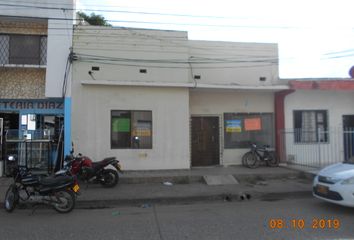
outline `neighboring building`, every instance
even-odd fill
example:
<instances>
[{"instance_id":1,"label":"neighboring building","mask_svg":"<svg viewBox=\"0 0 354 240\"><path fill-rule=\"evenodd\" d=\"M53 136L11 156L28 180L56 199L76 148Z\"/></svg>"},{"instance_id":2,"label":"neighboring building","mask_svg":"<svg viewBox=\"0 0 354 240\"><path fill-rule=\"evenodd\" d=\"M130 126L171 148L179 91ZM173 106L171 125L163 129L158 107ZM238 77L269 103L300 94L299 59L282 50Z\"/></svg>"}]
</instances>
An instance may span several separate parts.
<instances>
[{"instance_id":1,"label":"neighboring building","mask_svg":"<svg viewBox=\"0 0 354 240\"><path fill-rule=\"evenodd\" d=\"M54 157L60 138L64 140L64 122L65 124L65 149L68 153L70 146L70 94L71 79L69 55L72 44L73 10L73 0L65 0L54 4L47 0L42 0L34 2L1 4L0 9L0 125L1 160L5 158L7 154L22 154L19 148L17 152L12 152L5 145L5 140L26 140L53 139L57 142L49 150Z\"/></svg>"},{"instance_id":2,"label":"neighboring building","mask_svg":"<svg viewBox=\"0 0 354 240\"><path fill-rule=\"evenodd\" d=\"M289 163L315 167L319 167L327 165L331 163L343 161L354 155L354 81L351 79L298 79L289 81L290 90L284 94L287 94L284 101L285 117L285 130L279 131L281 142L280 148L281 152L282 160Z\"/></svg>"},{"instance_id":3,"label":"neighboring building","mask_svg":"<svg viewBox=\"0 0 354 240\"><path fill-rule=\"evenodd\" d=\"M77 26L74 30L73 50L76 60L73 64L72 129L73 140L76 151L93 157L96 161L109 156L116 156L127 170L166 169L185 169L194 166L223 165L240 164L241 157L249 148L251 141L275 146L274 105L274 92L287 89L288 85L280 85L278 79L278 50L276 44L199 41L188 40L187 32L123 28L84 26Z\"/></svg>"}]
</instances>

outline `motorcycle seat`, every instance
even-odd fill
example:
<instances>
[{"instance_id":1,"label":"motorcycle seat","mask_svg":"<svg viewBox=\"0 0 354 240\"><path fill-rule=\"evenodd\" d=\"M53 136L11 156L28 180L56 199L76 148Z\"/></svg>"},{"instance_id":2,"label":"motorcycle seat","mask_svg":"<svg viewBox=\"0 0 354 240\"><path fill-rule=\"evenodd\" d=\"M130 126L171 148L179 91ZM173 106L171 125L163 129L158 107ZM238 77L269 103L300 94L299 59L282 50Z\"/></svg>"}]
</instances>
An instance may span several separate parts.
<instances>
[{"instance_id":1,"label":"motorcycle seat","mask_svg":"<svg viewBox=\"0 0 354 240\"><path fill-rule=\"evenodd\" d=\"M50 177L46 177L41 179L40 182L42 185L49 186L58 185L66 183L73 181L73 177L69 176L54 176L56 177L51 176Z\"/></svg>"},{"instance_id":2,"label":"motorcycle seat","mask_svg":"<svg viewBox=\"0 0 354 240\"><path fill-rule=\"evenodd\" d=\"M95 168L100 168L100 167L108 165L109 163L110 162L116 159L116 157L107 157L109 158L104 158L104 159L98 162L92 162L92 167Z\"/></svg>"}]
</instances>

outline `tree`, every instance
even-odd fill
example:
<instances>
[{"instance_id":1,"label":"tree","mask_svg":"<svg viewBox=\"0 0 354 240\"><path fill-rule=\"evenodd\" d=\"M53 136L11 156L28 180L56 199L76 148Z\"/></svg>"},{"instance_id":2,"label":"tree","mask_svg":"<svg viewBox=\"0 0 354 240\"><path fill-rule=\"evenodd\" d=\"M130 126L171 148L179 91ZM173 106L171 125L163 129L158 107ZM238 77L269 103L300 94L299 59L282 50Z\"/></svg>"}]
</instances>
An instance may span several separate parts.
<instances>
[{"instance_id":1,"label":"tree","mask_svg":"<svg viewBox=\"0 0 354 240\"><path fill-rule=\"evenodd\" d=\"M90 13L92 14L88 15L85 13L80 11L76 13L78 14L78 16L83 19L91 25L102 26L111 26L104 17L100 15L96 15L95 13Z\"/></svg>"}]
</instances>

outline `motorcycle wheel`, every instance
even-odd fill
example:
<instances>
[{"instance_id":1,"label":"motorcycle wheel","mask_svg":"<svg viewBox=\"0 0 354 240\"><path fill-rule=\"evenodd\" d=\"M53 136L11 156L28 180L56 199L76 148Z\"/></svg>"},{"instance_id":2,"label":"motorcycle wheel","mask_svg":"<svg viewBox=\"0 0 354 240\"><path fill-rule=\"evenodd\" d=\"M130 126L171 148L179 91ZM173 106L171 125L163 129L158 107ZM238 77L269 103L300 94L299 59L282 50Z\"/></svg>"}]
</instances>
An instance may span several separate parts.
<instances>
[{"instance_id":1,"label":"motorcycle wheel","mask_svg":"<svg viewBox=\"0 0 354 240\"><path fill-rule=\"evenodd\" d=\"M6 192L4 204L4 207L7 212L12 212L15 208L19 200L19 197L17 188L15 184L11 184Z\"/></svg>"},{"instance_id":2,"label":"motorcycle wheel","mask_svg":"<svg viewBox=\"0 0 354 240\"><path fill-rule=\"evenodd\" d=\"M116 186L119 180L119 176L117 172L118 171L116 171L112 169L104 169L102 173L102 177L100 182L103 187L105 187L110 188Z\"/></svg>"},{"instance_id":3,"label":"motorcycle wheel","mask_svg":"<svg viewBox=\"0 0 354 240\"><path fill-rule=\"evenodd\" d=\"M60 190L62 191L55 192L53 197L54 201L52 204L52 205L57 212L62 213L68 213L72 211L75 206L75 195L72 191L68 190Z\"/></svg>"},{"instance_id":4,"label":"motorcycle wheel","mask_svg":"<svg viewBox=\"0 0 354 240\"><path fill-rule=\"evenodd\" d=\"M268 160L266 162L267 166L272 167L277 167L279 164L278 158L276 156L275 152L269 152L268 155Z\"/></svg>"}]
</instances>

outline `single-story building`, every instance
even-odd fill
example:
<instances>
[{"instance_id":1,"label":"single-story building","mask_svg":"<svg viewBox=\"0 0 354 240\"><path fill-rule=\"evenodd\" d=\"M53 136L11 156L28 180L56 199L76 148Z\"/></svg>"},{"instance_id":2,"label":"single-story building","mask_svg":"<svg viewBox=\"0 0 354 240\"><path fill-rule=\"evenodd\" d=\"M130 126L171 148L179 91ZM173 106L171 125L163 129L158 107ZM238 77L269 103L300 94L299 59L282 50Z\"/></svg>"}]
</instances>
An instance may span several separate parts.
<instances>
[{"instance_id":1,"label":"single-story building","mask_svg":"<svg viewBox=\"0 0 354 240\"><path fill-rule=\"evenodd\" d=\"M116 156L126 170L175 169L187 169L194 166L229 165L241 164L241 156L249 149L251 141L275 146L275 117L275 93L289 88L287 84L281 84L278 78L278 51L277 44L200 41L188 40L187 32L125 28L84 26L77 26L74 30L73 50L74 54L72 96L72 137L76 151L90 156L97 161L109 156Z\"/></svg>"}]
</instances>

